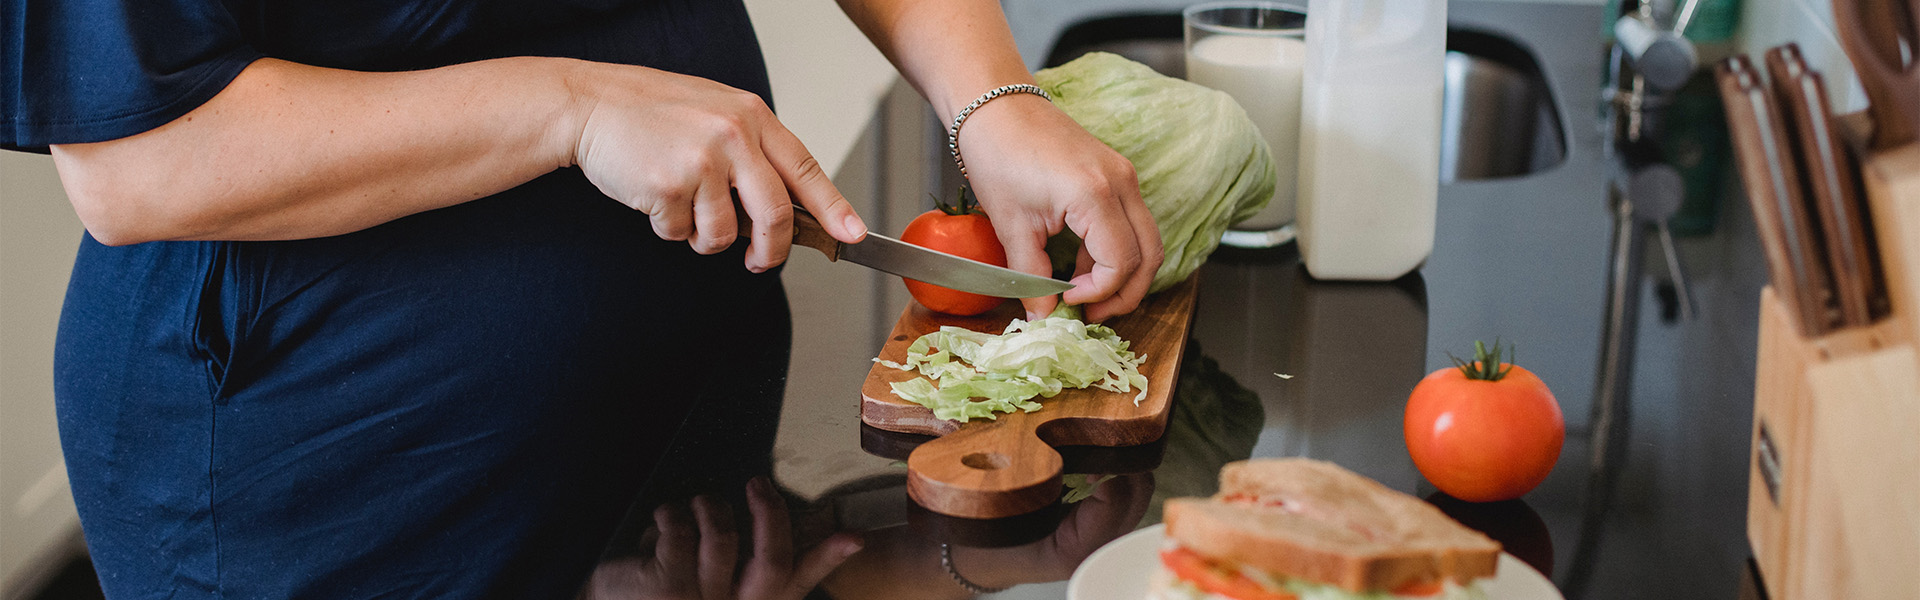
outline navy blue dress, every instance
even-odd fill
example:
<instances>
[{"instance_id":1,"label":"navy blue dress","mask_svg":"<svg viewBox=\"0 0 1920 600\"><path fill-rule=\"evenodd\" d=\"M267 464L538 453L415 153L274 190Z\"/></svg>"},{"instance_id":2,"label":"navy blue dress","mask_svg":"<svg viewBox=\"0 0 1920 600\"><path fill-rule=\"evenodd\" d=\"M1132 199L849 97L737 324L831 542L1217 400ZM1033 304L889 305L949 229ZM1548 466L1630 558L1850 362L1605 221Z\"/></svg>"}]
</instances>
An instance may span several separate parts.
<instances>
[{"instance_id":1,"label":"navy blue dress","mask_svg":"<svg viewBox=\"0 0 1920 600\"><path fill-rule=\"evenodd\" d=\"M777 400L790 328L777 274L754 275L743 269L741 248L710 257L653 236L645 216L603 196L576 170L567 168L491 197L328 238L281 242L169 242L107 247L83 238L60 322L55 387L62 444L86 536L103 585L111 598L563 598L575 593L619 518L694 405ZM119 138L158 126L202 104L258 56L364 71L418 69L501 56L540 55L639 64L713 79L767 96L768 84L757 44L740 0L477 1L11 0L0 18L0 146L18 149Z\"/></svg>"}]
</instances>

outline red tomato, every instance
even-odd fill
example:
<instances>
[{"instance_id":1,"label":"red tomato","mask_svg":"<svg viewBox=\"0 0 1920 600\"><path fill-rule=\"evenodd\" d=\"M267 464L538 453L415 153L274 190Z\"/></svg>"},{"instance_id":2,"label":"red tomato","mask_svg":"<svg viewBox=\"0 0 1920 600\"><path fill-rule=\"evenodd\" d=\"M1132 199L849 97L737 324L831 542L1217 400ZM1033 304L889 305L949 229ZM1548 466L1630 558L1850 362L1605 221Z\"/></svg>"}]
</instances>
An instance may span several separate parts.
<instances>
[{"instance_id":1,"label":"red tomato","mask_svg":"<svg viewBox=\"0 0 1920 600\"><path fill-rule=\"evenodd\" d=\"M1185 548L1173 548L1160 551L1163 564L1179 578L1194 585L1202 591L1238 600L1297 600L1296 596L1285 592L1268 590L1234 569L1219 564Z\"/></svg>"},{"instance_id":2,"label":"red tomato","mask_svg":"<svg viewBox=\"0 0 1920 600\"><path fill-rule=\"evenodd\" d=\"M1422 474L1441 491L1465 501L1484 502L1515 499L1541 484L1556 463L1564 440L1564 423L1561 410L1548 387L1535 375L1521 367L1500 363L1498 345L1490 356L1480 347L1473 362L1455 361L1462 366L1438 370L1425 377L1411 393L1404 417L1404 436L1413 461Z\"/></svg>"},{"instance_id":3,"label":"red tomato","mask_svg":"<svg viewBox=\"0 0 1920 600\"><path fill-rule=\"evenodd\" d=\"M900 238L905 242L998 266L1007 266L1007 257L987 216L970 210L963 205L960 214L952 214L942 209L931 210L915 218L906 228ZM964 316L981 314L999 306L1006 299L958 291L906 278L905 283L912 297L923 306L938 312Z\"/></svg>"}]
</instances>

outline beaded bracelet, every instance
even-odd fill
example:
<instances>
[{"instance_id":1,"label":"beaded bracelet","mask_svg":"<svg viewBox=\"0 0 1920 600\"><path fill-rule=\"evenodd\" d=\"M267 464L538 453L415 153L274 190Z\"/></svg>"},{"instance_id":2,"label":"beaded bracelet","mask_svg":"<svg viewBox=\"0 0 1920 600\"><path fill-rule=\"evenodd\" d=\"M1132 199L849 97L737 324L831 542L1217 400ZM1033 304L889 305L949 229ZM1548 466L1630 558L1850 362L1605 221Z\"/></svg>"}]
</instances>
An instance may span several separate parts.
<instances>
[{"instance_id":1,"label":"beaded bracelet","mask_svg":"<svg viewBox=\"0 0 1920 600\"><path fill-rule=\"evenodd\" d=\"M950 152L964 180L968 175L958 147L957 138L961 126L972 113L991 100L1011 93L1025 93L1038 95L1051 102L1051 95L1038 86L1031 84L1011 84L989 90L964 108L956 115L948 131L948 143Z\"/></svg>"},{"instance_id":2,"label":"beaded bracelet","mask_svg":"<svg viewBox=\"0 0 1920 600\"><path fill-rule=\"evenodd\" d=\"M941 557L942 565L948 575L960 586L975 594L991 594L1006 591L1008 587L992 588L979 585L968 580L959 574L953 564L950 544L941 543Z\"/></svg>"}]
</instances>

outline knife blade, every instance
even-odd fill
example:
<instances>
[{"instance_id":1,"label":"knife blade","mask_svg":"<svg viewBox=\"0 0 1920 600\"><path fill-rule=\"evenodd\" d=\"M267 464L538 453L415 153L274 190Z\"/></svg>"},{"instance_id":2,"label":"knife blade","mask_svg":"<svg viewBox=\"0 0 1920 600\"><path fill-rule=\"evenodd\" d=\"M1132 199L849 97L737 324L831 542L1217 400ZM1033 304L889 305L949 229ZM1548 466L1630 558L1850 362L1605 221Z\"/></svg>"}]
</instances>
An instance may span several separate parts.
<instances>
[{"instance_id":1,"label":"knife blade","mask_svg":"<svg viewBox=\"0 0 1920 600\"><path fill-rule=\"evenodd\" d=\"M819 249L831 262L843 260L902 277L965 292L1005 298L1032 298L1062 293L1075 287L1071 283L1033 275L925 248L872 232L858 244L844 244L828 235L816 218L797 204L794 208L794 244Z\"/></svg>"}]
</instances>

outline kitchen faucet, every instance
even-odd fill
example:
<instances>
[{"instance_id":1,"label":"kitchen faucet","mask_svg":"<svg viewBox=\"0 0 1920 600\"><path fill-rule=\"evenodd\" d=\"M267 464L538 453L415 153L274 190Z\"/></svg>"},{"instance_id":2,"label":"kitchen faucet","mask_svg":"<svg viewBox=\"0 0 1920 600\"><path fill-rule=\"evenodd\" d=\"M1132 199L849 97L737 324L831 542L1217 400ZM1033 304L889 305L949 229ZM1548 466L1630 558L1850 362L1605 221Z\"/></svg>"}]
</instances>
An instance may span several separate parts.
<instances>
[{"instance_id":1,"label":"kitchen faucet","mask_svg":"<svg viewBox=\"0 0 1920 600\"><path fill-rule=\"evenodd\" d=\"M1610 506L1617 468L1625 462L1633 362L1647 233L1651 230L1662 251L1679 318L1687 321L1694 317L1693 301L1668 222L1684 201L1685 185L1679 171L1664 157L1659 144L1666 132L1666 109L1699 66L1698 54L1683 34L1698 7L1699 0L1687 0L1667 26L1650 0L1624 10L1614 24L1614 41L1608 63L1608 82L1601 93L1608 107L1604 154L1609 157L1608 196L1614 220L1608 267L1607 298L1603 315L1602 343L1591 412L1588 504L1583 508L1582 525L1571 568L1561 586L1577 599L1583 592L1600 538L1600 526Z\"/></svg>"}]
</instances>

